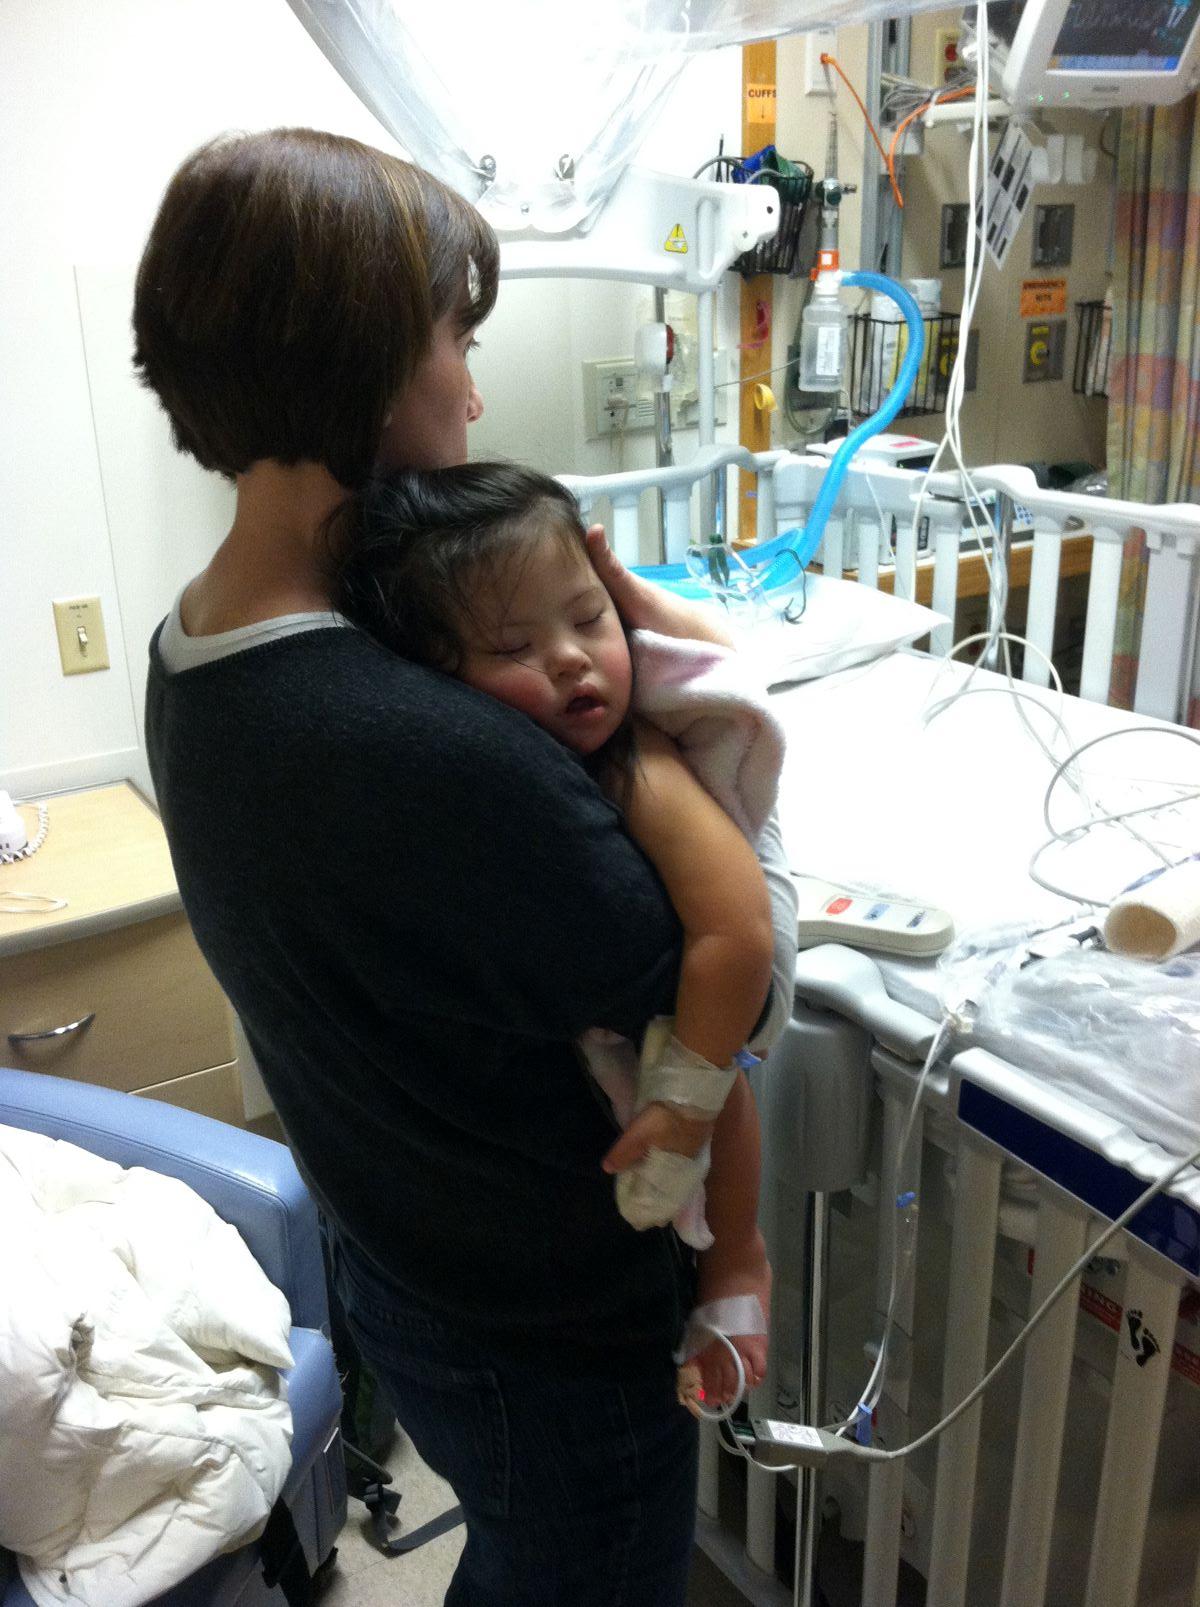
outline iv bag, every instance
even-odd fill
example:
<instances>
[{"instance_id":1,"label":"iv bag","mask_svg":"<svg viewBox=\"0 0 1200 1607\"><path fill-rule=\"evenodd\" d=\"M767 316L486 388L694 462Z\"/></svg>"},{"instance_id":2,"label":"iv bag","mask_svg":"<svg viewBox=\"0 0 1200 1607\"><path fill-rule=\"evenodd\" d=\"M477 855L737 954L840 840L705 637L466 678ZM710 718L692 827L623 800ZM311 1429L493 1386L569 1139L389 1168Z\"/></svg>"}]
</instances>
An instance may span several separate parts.
<instances>
[{"instance_id":1,"label":"iv bag","mask_svg":"<svg viewBox=\"0 0 1200 1607\"><path fill-rule=\"evenodd\" d=\"M702 50L821 27L937 7L943 0L610 0L457 0L453 7L420 0L288 0L293 10L325 55L411 158L472 200L500 233L584 231L635 154L664 98L693 54Z\"/></svg>"}]
</instances>

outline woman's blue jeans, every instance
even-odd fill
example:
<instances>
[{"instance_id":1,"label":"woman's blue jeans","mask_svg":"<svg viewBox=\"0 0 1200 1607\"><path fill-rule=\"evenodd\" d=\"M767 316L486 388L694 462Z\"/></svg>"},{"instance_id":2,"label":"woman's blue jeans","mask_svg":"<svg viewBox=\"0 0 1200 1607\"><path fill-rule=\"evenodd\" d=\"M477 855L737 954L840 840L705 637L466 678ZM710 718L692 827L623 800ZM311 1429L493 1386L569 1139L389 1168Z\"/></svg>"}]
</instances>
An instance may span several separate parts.
<instances>
[{"instance_id":1,"label":"woman's blue jeans","mask_svg":"<svg viewBox=\"0 0 1200 1607\"><path fill-rule=\"evenodd\" d=\"M497 1362L477 1340L398 1304L394 1293L331 1228L330 1245L334 1278L352 1336L393 1403L398 1419L424 1462L451 1485L466 1514L467 1542L445 1598L445 1607L683 1607L694 1531L698 1442L696 1423L675 1399L674 1369L668 1362L652 1377L627 1385L569 1373L569 1358L558 1358L557 1372Z\"/></svg>"}]
</instances>

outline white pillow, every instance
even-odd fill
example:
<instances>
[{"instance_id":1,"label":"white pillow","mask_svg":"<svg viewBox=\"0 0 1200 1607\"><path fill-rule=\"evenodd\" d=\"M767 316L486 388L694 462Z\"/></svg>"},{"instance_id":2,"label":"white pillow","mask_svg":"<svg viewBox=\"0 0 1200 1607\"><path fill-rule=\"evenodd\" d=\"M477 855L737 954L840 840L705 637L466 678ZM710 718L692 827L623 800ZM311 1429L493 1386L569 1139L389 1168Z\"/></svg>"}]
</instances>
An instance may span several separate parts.
<instances>
[{"instance_id":1,"label":"white pillow","mask_svg":"<svg viewBox=\"0 0 1200 1607\"><path fill-rule=\"evenodd\" d=\"M777 616L742 620L733 611L725 616L746 659L754 660L769 686L820 678L882 656L920 639L938 626L950 623L945 616L928 608L858 582L809 574L803 615L794 625ZM798 611L803 597L798 588L789 599ZM772 593L772 603L782 608L786 593Z\"/></svg>"}]
</instances>

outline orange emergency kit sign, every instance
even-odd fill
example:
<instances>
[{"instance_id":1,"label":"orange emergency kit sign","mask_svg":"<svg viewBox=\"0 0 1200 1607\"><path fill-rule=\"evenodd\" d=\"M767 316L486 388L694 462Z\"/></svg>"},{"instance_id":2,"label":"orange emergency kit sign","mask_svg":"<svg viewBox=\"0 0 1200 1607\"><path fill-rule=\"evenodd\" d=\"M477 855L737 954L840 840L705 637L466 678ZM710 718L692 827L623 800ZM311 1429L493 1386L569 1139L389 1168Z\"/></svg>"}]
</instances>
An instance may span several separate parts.
<instances>
[{"instance_id":1,"label":"orange emergency kit sign","mask_svg":"<svg viewBox=\"0 0 1200 1607\"><path fill-rule=\"evenodd\" d=\"M1022 282L1020 301L1020 316L1024 318L1057 316L1067 314L1067 280L1063 278L1050 279L1030 279Z\"/></svg>"}]
</instances>

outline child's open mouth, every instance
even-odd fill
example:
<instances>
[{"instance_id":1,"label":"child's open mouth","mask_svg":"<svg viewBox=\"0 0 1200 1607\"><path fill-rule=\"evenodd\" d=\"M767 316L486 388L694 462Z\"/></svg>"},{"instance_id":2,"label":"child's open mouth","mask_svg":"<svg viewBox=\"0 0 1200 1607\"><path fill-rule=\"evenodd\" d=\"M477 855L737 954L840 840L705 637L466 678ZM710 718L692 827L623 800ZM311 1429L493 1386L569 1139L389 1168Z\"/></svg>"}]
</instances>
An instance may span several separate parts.
<instances>
[{"instance_id":1,"label":"child's open mouth","mask_svg":"<svg viewBox=\"0 0 1200 1607\"><path fill-rule=\"evenodd\" d=\"M604 708L603 702L596 695L582 694L571 699L564 712L570 717L581 717L602 712Z\"/></svg>"}]
</instances>

